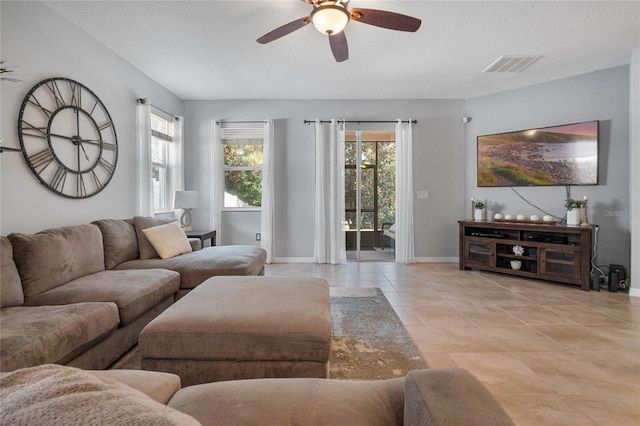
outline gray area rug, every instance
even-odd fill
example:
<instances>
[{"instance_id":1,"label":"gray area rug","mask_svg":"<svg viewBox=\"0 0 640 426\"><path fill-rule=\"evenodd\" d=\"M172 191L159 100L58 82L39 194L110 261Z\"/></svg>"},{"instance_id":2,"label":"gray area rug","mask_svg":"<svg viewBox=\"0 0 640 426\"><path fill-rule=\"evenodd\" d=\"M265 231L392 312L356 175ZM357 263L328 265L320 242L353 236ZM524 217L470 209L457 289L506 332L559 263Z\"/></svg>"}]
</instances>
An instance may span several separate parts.
<instances>
[{"instance_id":1,"label":"gray area rug","mask_svg":"<svg viewBox=\"0 0 640 426\"><path fill-rule=\"evenodd\" d=\"M370 380L385 379L404 376L408 371L427 367L412 339L380 289L376 288L331 288L332 352L330 363L330 378L349 380ZM112 369L140 369L140 359L136 346L110 367Z\"/></svg>"},{"instance_id":2,"label":"gray area rug","mask_svg":"<svg viewBox=\"0 0 640 426\"><path fill-rule=\"evenodd\" d=\"M379 288L361 288L357 289L341 288L331 288L332 348L330 367L330 378L354 380L375 380L404 376L408 371L427 367L412 339L382 292Z\"/></svg>"}]
</instances>

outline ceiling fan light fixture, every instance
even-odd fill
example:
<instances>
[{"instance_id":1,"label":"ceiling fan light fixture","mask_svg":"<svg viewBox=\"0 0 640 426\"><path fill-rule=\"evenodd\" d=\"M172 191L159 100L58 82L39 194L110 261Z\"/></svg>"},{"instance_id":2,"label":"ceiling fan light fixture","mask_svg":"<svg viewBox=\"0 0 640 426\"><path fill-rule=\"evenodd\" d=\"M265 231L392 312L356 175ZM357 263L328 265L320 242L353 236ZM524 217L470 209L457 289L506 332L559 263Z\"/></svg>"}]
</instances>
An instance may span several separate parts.
<instances>
[{"instance_id":1,"label":"ceiling fan light fixture","mask_svg":"<svg viewBox=\"0 0 640 426\"><path fill-rule=\"evenodd\" d=\"M330 35L339 33L344 30L350 19L350 15L347 9L339 2L327 2L322 3L313 10L310 15L311 21L317 30L326 35Z\"/></svg>"}]
</instances>

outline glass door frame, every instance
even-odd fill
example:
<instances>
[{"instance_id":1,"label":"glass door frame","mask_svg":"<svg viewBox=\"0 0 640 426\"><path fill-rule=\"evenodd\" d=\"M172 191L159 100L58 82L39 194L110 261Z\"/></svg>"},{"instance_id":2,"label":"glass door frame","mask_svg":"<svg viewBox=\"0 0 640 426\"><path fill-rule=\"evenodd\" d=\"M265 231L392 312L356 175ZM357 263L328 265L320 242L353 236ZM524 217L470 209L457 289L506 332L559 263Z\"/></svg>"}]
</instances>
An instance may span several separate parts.
<instances>
[{"instance_id":1,"label":"glass door frame","mask_svg":"<svg viewBox=\"0 0 640 426\"><path fill-rule=\"evenodd\" d=\"M345 168L355 170L353 176L355 187L353 192L355 199L348 210L349 214L355 215L355 228L350 251L357 262L363 261L362 244L364 240L367 248L371 242L374 251L382 242L380 227L381 220L379 208L380 197L379 190L381 168L380 153L380 142L390 142L395 146L395 139L368 139L367 133L392 133L387 129L368 129L348 131L353 135L349 142L354 144L351 153L352 162L345 164ZM368 199L367 203L374 203L365 205L362 194L366 195L363 183L370 183L373 187L370 195L373 199ZM362 227L366 220L372 220L372 230L363 230ZM381 253L381 260L390 261ZM376 260L367 255L365 260ZM374 156L376 161L372 162L370 156ZM365 219L363 215L373 215ZM395 260L395 250L392 256ZM366 144L373 143L372 147ZM375 150L370 152L371 148Z\"/></svg>"}]
</instances>

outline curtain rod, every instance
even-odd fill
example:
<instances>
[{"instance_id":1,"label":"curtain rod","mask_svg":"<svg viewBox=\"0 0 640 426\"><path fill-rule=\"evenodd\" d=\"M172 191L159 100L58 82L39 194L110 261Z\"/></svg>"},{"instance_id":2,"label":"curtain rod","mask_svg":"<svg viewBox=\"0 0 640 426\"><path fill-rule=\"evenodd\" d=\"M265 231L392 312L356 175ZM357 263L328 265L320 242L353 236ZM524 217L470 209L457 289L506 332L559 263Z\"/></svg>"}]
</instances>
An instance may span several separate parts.
<instances>
[{"instance_id":1,"label":"curtain rod","mask_svg":"<svg viewBox=\"0 0 640 426\"><path fill-rule=\"evenodd\" d=\"M223 124L227 124L227 123L231 124L236 123L266 123L269 121L267 120L242 120L236 121L220 120L216 120L216 124L218 125Z\"/></svg>"},{"instance_id":2,"label":"curtain rod","mask_svg":"<svg viewBox=\"0 0 640 426\"><path fill-rule=\"evenodd\" d=\"M397 123L397 120L390 121L392 120L338 120L339 122L354 123L360 124L363 123ZM411 122L413 124L417 124L417 120L402 120L401 123L407 123ZM311 124L315 123L315 120L306 120L306 119L302 122L305 124ZM330 123L330 120L320 120L320 123Z\"/></svg>"},{"instance_id":3,"label":"curtain rod","mask_svg":"<svg viewBox=\"0 0 640 426\"><path fill-rule=\"evenodd\" d=\"M150 104L150 106L172 117L177 121L179 121L179 117L176 116L156 106L152 104ZM137 102L141 104L145 104L147 102L146 99L142 98L139 98L138 97Z\"/></svg>"}]
</instances>

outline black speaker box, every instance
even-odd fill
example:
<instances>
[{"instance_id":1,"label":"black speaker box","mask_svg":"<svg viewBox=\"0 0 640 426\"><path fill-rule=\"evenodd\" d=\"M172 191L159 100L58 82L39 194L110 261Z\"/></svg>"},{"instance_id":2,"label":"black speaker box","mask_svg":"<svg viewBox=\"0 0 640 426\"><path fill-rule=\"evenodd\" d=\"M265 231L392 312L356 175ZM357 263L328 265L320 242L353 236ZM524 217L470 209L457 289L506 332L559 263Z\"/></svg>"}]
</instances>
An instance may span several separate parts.
<instances>
[{"instance_id":1,"label":"black speaker box","mask_svg":"<svg viewBox=\"0 0 640 426\"><path fill-rule=\"evenodd\" d=\"M610 292L618 292L618 285L621 280L626 280L626 270L623 265L613 264L609 264L608 288Z\"/></svg>"}]
</instances>

